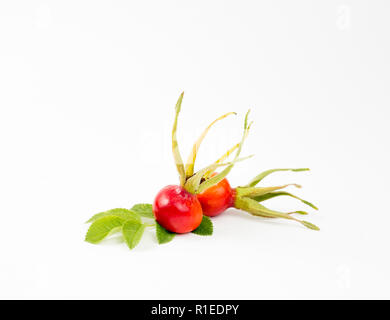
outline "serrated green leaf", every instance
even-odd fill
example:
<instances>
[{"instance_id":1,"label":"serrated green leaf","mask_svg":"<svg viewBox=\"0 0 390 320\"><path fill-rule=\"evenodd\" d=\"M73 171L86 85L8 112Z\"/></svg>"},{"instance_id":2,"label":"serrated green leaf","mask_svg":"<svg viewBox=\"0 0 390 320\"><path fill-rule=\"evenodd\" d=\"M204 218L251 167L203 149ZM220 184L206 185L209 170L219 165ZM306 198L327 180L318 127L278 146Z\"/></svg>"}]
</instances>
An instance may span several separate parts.
<instances>
[{"instance_id":1,"label":"serrated green leaf","mask_svg":"<svg viewBox=\"0 0 390 320\"><path fill-rule=\"evenodd\" d=\"M117 208L113 209L96 214L89 219L86 223L90 223L95 221L100 218L107 216L116 216L121 218L125 220L130 219L134 219L140 222L141 222L141 218L139 214L131 210L122 208Z\"/></svg>"},{"instance_id":2,"label":"serrated green leaf","mask_svg":"<svg viewBox=\"0 0 390 320\"><path fill-rule=\"evenodd\" d=\"M170 242L175 236L176 234L169 231L164 228L157 222L156 223L156 233L157 239L159 244L162 244Z\"/></svg>"},{"instance_id":3,"label":"serrated green leaf","mask_svg":"<svg viewBox=\"0 0 390 320\"><path fill-rule=\"evenodd\" d=\"M192 233L203 236L209 236L213 234L213 224L210 218L209 217L204 215L201 223L198 228L193 231L192 232Z\"/></svg>"},{"instance_id":4,"label":"serrated green leaf","mask_svg":"<svg viewBox=\"0 0 390 320\"><path fill-rule=\"evenodd\" d=\"M128 220L123 224L122 229L122 233L125 240L125 241L130 249L132 249L136 247L140 241L144 232L146 225L134 220Z\"/></svg>"},{"instance_id":5,"label":"serrated green leaf","mask_svg":"<svg viewBox=\"0 0 390 320\"><path fill-rule=\"evenodd\" d=\"M308 168L283 168L281 169L273 169L267 170L261 173L253 179L245 186L248 187L253 187L255 186L267 176L275 172L283 171L287 171L298 172L311 170Z\"/></svg>"},{"instance_id":6,"label":"serrated green leaf","mask_svg":"<svg viewBox=\"0 0 390 320\"><path fill-rule=\"evenodd\" d=\"M139 214L140 216L153 219L155 218L153 213L153 209L151 204L135 204L130 210L134 212Z\"/></svg>"},{"instance_id":7,"label":"serrated green leaf","mask_svg":"<svg viewBox=\"0 0 390 320\"><path fill-rule=\"evenodd\" d=\"M125 221L123 218L116 216L113 215L109 216L105 216L98 219L92 223L87 232L85 239L85 241L92 243L98 243L102 240L108 235L115 229L122 226Z\"/></svg>"}]
</instances>

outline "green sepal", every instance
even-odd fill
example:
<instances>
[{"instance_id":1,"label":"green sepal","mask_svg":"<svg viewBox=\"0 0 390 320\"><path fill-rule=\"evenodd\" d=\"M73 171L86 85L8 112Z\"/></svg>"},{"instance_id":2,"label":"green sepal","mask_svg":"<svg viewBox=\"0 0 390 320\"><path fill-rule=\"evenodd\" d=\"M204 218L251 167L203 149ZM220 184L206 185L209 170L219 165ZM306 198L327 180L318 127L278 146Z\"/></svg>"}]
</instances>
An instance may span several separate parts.
<instances>
[{"instance_id":1,"label":"green sepal","mask_svg":"<svg viewBox=\"0 0 390 320\"><path fill-rule=\"evenodd\" d=\"M215 164L221 163L231 155L240 145L240 143L238 143L236 144L221 156L221 157L216 160ZM207 180L214 171L211 171L211 170L207 172L206 173L204 176L205 180L206 178Z\"/></svg>"},{"instance_id":2,"label":"green sepal","mask_svg":"<svg viewBox=\"0 0 390 320\"><path fill-rule=\"evenodd\" d=\"M320 228L313 224L309 222L305 221L302 220L301 223L306 227L313 230L318 231L320 230Z\"/></svg>"},{"instance_id":3,"label":"green sepal","mask_svg":"<svg viewBox=\"0 0 390 320\"><path fill-rule=\"evenodd\" d=\"M156 233L157 239L159 244L162 244L170 242L175 236L176 234L167 230L161 226L157 221L156 224Z\"/></svg>"},{"instance_id":4,"label":"green sepal","mask_svg":"<svg viewBox=\"0 0 390 320\"><path fill-rule=\"evenodd\" d=\"M230 172L234 166L237 161L242 149L245 139L246 139L249 132L251 126L253 122L252 122L248 124L248 118L250 111L249 109L245 117L244 126L244 130L242 138L236 152L235 157L231 164L227 167L220 173L208 179L202 183L200 185L198 189L198 193L201 193L209 188L223 180Z\"/></svg>"},{"instance_id":5,"label":"green sepal","mask_svg":"<svg viewBox=\"0 0 390 320\"><path fill-rule=\"evenodd\" d=\"M195 163L198 151L202 142L211 128L215 124L219 121L229 116L230 115L236 115L236 113L234 112L229 112L219 117L207 126L205 130L202 133L193 146L191 153L187 161L187 163L185 167L186 177L186 178L191 177L194 173L194 171Z\"/></svg>"},{"instance_id":6,"label":"green sepal","mask_svg":"<svg viewBox=\"0 0 390 320\"><path fill-rule=\"evenodd\" d=\"M255 200L259 202L260 202L271 199L278 196L287 196L292 197L298 200L316 210L318 210L318 207L317 207L313 204L294 195L288 192L281 191L279 192L272 192L262 195L254 197L252 198Z\"/></svg>"},{"instance_id":7,"label":"green sepal","mask_svg":"<svg viewBox=\"0 0 390 320\"><path fill-rule=\"evenodd\" d=\"M265 195L273 191L283 189L289 186L294 186L298 188L301 188L301 186L297 184L286 184L288 185L269 187L240 187L236 188L237 196L240 197L247 197L254 198L256 197Z\"/></svg>"},{"instance_id":8,"label":"green sepal","mask_svg":"<svg viewBox=\"0 0 390 320\"><path fill-rule=\"evenodd\" d=\"M201 184L202 178L204 178L205 174L209 172L213 172L219 167L226 166L230 166L234 164L235 163L243 161L253 157L253 155L237 159L232 162L226 163L216 163L208 166L200 170L187 180L184 186L185 189L189 192L193 194L202 193L205 189L200 188ZM213 184L210 184L206 187L209 188L220 181L218 181Z\"/></svg>"},{"instance_id":9,"label":"green sepal","mask_svg":"<svg viewBox=\"0 0 390 320\"><path fill-rule=\"evenodd\" d=\"M192 232L192 233L203 236L211 236L213 233L213 224L210 218L209 217L204 215L202 219L202 221L198 228L193 231Z\"/></svg>"},{"instance_id":10,"label":"green sepal","mask_svg":"<svg viewBox=\"0 0 390 320\"><path fill-rule=\"evenodd\" d=\"M209 171L213 171L218 167L222 166L227 164L212 164L202 169L195 173L192 177L188 178L184 186L185 189L189 192L193 194L196 194L199 188L202 179L205 174Z\"/></svg>"},{"instance_id":11,"label":"green sepal","mask_svg":"<svg viewBox=\"0 0 390 320\"><path fill-rule=\"evenodd\" d=\"M283 168L281 169L273 169L267 170L261 173L251 180L245 187L253 187L255 186L267 176L275 172L282 171L287 171L298 172L311 170L308 168Z\"/></svg>"},{"instance_id":12,"label":"green sepal","mask_svg":"<svg viewBox=\"0 0 390 320\"><path fill-rule=\"evenodd\" d=\"M296 210L298 211L294 211L293 213L304 215L308 215L308 212L300 210Z\"/></svg>"},{"instance_id":13,"label":"green sepal","mask_svg":"<svg viewBox=\"0 0 390 320\"><path fill-rule=\"evenodd\" d=\"M266 218L282 218L295 221L300 223L306 227L313 230L321 230L316 226L310 222L300 220L290 215L291 214L296 212L284 213L269 209L259 203L255 200L250 198L242 197L237 197L235 201L235 207L239 209L243 210L255 216L258 216Z\"/></svg>"},{"instance_id":14,"label":"green sepal","mask_svg":"<svg viewBox=\"0 0 390 320\"><path fill-rule=\"evenodd\" d=\"M184 92L182 92L176 104L175 111L175 118L172 131L172 150L175 163L178 173L179 173L180 183L183 187L186 179L185 170L184 164L180 153L177 138L177 131L178 117L181 110L181 106L183 98Z\"/></svg>"}]
</instances>

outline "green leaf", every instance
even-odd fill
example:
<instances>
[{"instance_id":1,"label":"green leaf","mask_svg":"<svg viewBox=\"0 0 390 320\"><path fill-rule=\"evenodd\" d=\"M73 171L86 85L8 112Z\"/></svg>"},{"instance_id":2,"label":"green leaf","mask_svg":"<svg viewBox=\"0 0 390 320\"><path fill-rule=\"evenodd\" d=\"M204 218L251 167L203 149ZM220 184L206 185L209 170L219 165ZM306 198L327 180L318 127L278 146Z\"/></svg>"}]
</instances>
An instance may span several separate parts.
<instances>
[{"instance_id":1,"label":"green leaf","mask_svg":"<svg viewBox=\"0 0 390 320\"><path fill-rule=\"evenodd\" d=\"M134 220L128 220L123 224L122 229L122 233L124 237L125 241L130 249L132 249L136 247L140 241L144 232L146 225Z\"/></svg>"},{"instance_id":2,"label":"green leaf","mask_svg":"<svg viewBox=\"0 0 390 320\"><path fill-rule=\"evenodd\" d=\"M282 192L272 192L259 196L254 197L253 199L259 202L260 202L279 196L287 196L292 197L311 207L316 210L318 210L318 209L315 205L292 194L288 192L280 191Z\"/></svg>"},{"instance_id":3,"label":"green leaf","mask_svg":"<svg viewBox=\"0 0 390 320\"><path fill-rule=\"evenodd\" d=\"M156 233L157 239L159 244L162 244L170 242L174 237L176 234L169 231L164 228L158 223L156 221Z\"/></svg>"},{"instance_id":4,"label":"green leaf","mask_svg":"<svg viewBox=\"0 0 390 320\"><path fill-rule=\"evenodd\" d=\"M298 169L290 168L283 168L281 169L273 169L267 170L261 173L253 179L252 179L250 183L245 186L248 187L253 187L255 186L262 180L267 176L274 172L283 171L289 171L298 172L311 170L308 168L296 168Z\"/></svg>"},{"instance_id":5,"label":"green leaf","mask_svg":"<svg viewBox=\"0 0 390 320\"><path fill-rule=\"evenodd\" d=\"M186 178L191 177L194 173L194 168L198 150L199 150L200 146L202 142L213 125L219 121L229 116L230 115L236 115L236 113L234 112L229 112L220 117L215 120L210 124L208 126L202 133L200 137L198 139L193 146L191 153L187 161L186 168L185 166Z\"/></svg>"},{"instance_id":6,"label":"green leaf","mask_svg":"<svg viewBox=\"0 0 390 320\"><path fill-rule=\"evenodd\" d=\"M201 223L198 228L193 231L192 232L192 233L203 236L209 236L213 234L213 225L211 219L207 216L204 215Z\"/></svg>"},{"instance_id":7,"label":"green leaf","mask_svg":"<svg viewBox=\"0 0 390 320\"><path fill-rule=\"evenodd\" d=\"M130 219L134 219L140 222L141 222L141 218L139 214L131 210L122 208L115 208L117 209L113 209L96 214L87 221L86 223L90 223L95 221L100 218L107 216L116 216L121 218L125 220Z\"/></svg>"},{"instance_id":8,"label":"green leaf","mask_svg":"<svg viewBox=\"0 0 390 320\"><path fill-rule=\"evenodd\" d=\"M182 92L177 102L175 109L175 118L173 127L172 132L172 150L174 159L180 179L180 183L183 187L186 179L185 170L182 158L179 150L177 138L176 134L177 130L178 118L181 108L184 92Z\"/></svg>"},{"instance_id":9,"label":"green leaf","mask_svg":"<svg viewBox=\"0 0 390 320\"><path fill-rule=\"evenodd\" d=\"M154 219L155 218L153 212L152 205L150 204L135 204L130 210L138 214L143 217Z\"/></svg>"},{"instance_id":10,"label":"green leaf","mask_svg":"<svg viewBox=\"0 0 390 320\"><path fill-rule=\"evenodd\" d=\"M110 215L112 216L105 216L100 218L93 222L89 228L85 238L85 241L92 243L97 243L104 239L110 232L116 228L121 227L125 221L123 218L116 216Z\"/></svg>"}]
</instances>

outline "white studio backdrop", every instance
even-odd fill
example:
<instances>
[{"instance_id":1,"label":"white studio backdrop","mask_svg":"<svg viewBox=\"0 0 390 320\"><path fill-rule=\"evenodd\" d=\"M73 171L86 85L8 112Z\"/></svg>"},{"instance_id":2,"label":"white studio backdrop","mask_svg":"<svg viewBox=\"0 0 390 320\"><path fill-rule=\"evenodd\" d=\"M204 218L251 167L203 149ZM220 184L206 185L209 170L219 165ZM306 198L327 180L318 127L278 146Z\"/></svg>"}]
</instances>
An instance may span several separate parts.
<instances>
[{"instance_id":1,"label":"white studio backdrop","mask_svg":"<svg viewBox=\"0 0 390 320\"><path fill-rule=\"evenodd\" d=\"M0 253L0 299L51 299L304 299L389 298L389 192L390 23L390 2L382 0L271 1L18 1L2 0L0 4ZM88 226L83 224L92 214L116 207L129 207L136 203L151 202L159 189L178 180L170 150L170 134L176 100L183 89L185 93L178 131L182 154L186 157L195 139L211 120L229 111L236 111L239 116L228 118L213 128L200 150L198 168L211 162L241 137L243 115L251 107L254 124L241 155L257 154L255 158L238 164L230 174L232 186L243 184L264 169L282 167L309 167L312 171L301 173L278 173L263 182L268 185L295 182L304 186L297 194L320 206L306 219L322 227L318 233L288 221L265 221L231 209L214 220L214 236L201 238L191 234L178 237L168 244L159 247L152 232L148 232L137 248L131 251L116 237L95 246L82 241ZM287 199L272 199L273 208L284 210L303 208L300 203Z\"/></svg>"}]
</instances>

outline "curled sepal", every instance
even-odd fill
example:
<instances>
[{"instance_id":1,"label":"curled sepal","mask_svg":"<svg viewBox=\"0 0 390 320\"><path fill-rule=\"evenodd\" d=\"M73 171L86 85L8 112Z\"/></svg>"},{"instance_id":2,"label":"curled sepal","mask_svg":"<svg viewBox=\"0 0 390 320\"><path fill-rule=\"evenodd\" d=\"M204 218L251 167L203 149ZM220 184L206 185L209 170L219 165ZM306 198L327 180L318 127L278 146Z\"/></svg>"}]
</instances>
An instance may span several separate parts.
<instances>
[{"instance_id":1,"label":"curled sepal","mask_svg":"<svg viewBox=\"0 0 390 320\"><path fill-rule=\"evenodd\" d=\"M217 168L221 166L223 166L223 164L213 164L209 166L200 170L195 174L191 177L187 179L185 184L184 187L187 191L193 194L194 194L198 191L200 184L201 181L204 175L207 171L213 171Z\"/></svg>"},{"instance_id":2,"label":"curled sepal","mask_svg":"<svg viewBox=\"0 0 390 320\"><path fill-rule=\"evenodd\" d=\"M265 195L273 191L283 189L289 186L294 186L298 188L301 188L301 186L297 184L286 184L286 185L270 187L240 187L236 188L236 190L237 196L242 197L247 197L254 198L256 197Z\"/></svg>"},{"instance_id":3,"label":"curled sepal","mask_svg":"<svg viewBox=\"0 0 390 320\"><path fill-rule=\"evenodd\" d=\"M216 164L221 163L225 160L238 148L240 144L238 143L231 148L218 159L215 163ZM208 179L213 172L213 171L210 170L209 172L208 170L204 176L205 179Z\"/></svg>"},{"instance_id":4,"label":"curled sepal","mask_svg":"<svg viewBox=\"0 0 390 320\"><path fill-rule=\"evenodd\" d=\"M307 205L316 210L318 210L318 207L317 207L313 204L303 199L288 192L282 191L278 192L272 192L259 196L253 197L253 199L259 202L260 202L279 196L288 196L296 199Z\"/></svg>"},{"instance_id":5,"label":"curled sepal","mask_svg":"<svg viewBox=\"0 0 390 320\"><path fill-rule=\"evenodd\" d=\"M240 145L240 143L238 143L231 148L216 161L215 163L220 163L227 159Z\"/></svg>"},{"instance_id":6,"label":"curled sepal","mask_svg":"<svg viewBox=\"0 0 390 320\"><path fill-rule=\"evenodd\" d=\"M250 127L252 126L253 122L253 121L248 124L248 118L250 111L250 109L249 109L246 114L244 124L244 131L242 139L237 148L236 154L235 157L236 160L239 156L241 152L243 145L243 144L249 133Z\"/></svg>"},{"instance_id":7,"label":"curled sepal","mask_svg":"<svg viewBox=\"0 0 390 320\"><path fill-rule=\"evenodd\" d=\"M236 113L234 112L229 112L218 118L208 125L206 129L202 132L201 136L198 139L193 146L192 150L187 161L185 169L186 177L191 177L194 173L194 168L197 155L197 153L202 142L213 125L219 121L229 116L230 115L236 115Z\"/></svg>"},{"instance_id":8,"label":"curled sepal","mask_svg":"<svg viewBox=\"0 0 390 320\"><path fill-rule=\"evenodd\" d=\"M282 218L295 221L301 224L310 229L315 230L321 230L313 224L306 221L300 220L290 215L292 213L284 213L268 209L259 203L255 200L248 198L237 197L235 203L235 207L239 209L243 210L253 215L268 218Z\"/></svg>"},{"instance_id":9,"label":"curled sepal","mask_svg":"<svg viewBox=\"0 0 390 320\"><path fill-rule=\"evenodd\" d=\"M281 169L273 169L267 170L261 173L250 181L246 186L247 187L252 187L256 186L259 182L272 173L280 171L289 171L298 172L311 170L308 168L296 168L298 169L290 168L283 168Z\"/></svg>"},{"instance_id":10,"label":"curled sepal","mask_svg":"<svg viewBox=\"0 0 390 320\"><path fill-rule=\"evenodd\" d=\"M235 155L233 162L220 173L208 179L199 185L198 193L201 193L216 184L223 180L230 172L233 167L241 152L243 144L248 135L251 126L253 122L252 122L248 124L248 118L250 111L249 109L245 117L244 126L244 131L241 142L240 142Z\"/></svg>"},{"instance_id":11,"label":"curled sepal","mask_svg":"<svg viewBox=\"0 0 390 320\"><path fill-rule=\"evenodd\" d=\"M225 163L213 164L206 167L200 170L193 175L193 176L186 180L184 187L187 191L193 194L200 193L199 190L200 184L206 173L207 172L213 172L219 167L225 166L229 166L237 162L243 161L247 159L252 157L253 155L237 159L233 162Z\"/></svg>"},{"instance_id":12,"label":"curled sepal","mask_svg":"<svg viewBox=\"0 0 390 320\"><path fill-rule=\"evenodd\" d=\"M184 185L186 179L184 166L182 158L179 150L177 138L176 134L177 130L178 117L181 109L181 106L183 98L184 92L182 92L177 102L175 109L175 118L173 127L172 132L172 150L175 163L179 174L180 182L181 185Z\"/></svg>"}]
</instances>

